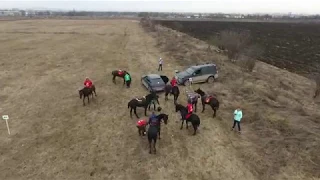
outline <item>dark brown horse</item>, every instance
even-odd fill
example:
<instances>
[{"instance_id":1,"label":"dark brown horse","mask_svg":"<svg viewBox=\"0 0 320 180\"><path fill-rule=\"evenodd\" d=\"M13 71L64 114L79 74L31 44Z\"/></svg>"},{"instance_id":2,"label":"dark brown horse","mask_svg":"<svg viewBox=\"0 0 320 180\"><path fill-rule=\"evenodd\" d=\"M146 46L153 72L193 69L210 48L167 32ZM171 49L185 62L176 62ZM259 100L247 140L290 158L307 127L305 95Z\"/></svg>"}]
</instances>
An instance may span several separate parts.
<instances>
[{"instance_id":1,"label":"dark brown horse","mask_svg":"<svg viewBox=\"0 0 320 180\"><path fill-rule=\"evenodd\" d=\"M168 97L169 93L171 97L172 94L174 97L174 101L177 101L178 97L179 97L180 93L179 87L177 86L172 87L172 85L170 84L168 84L166 85L164 91L165 89L165 100L168 100Z\"/></svg>"},{"instance_id":2,"label":"dark brown horse","mask_svg":"<svg viewBox=\"0 0 320 180\"><path fill-rule=\"evenodd\" d=\"M207 104L210 105L214 112L213 117L216 117L216 112L219 108L219 102L216 97L212 95L208 95L203 92L199 87L195 92L199 94L201 96L201 100L203 108L202 113L203 113L205 109L205 105Z\"/></svg>"},{"instance_id":3,"label":"dark brown horse","mask_svg":"<svg viewBox=\"0 0 320 180\"><path fill-rule=\"evenodd\" d=\"M194 129L194 131L193 135L196 135L197 130L200 125L200 120L199 116L195 114L191 114L191 116L187 118L186 117L186 116L188 112L187 108L184 106L180 104L176 104L175 102L175 111L177 112L179 111L181 115L182 119L181 117L182 123L180 129L184 128L183 127L184 121L186 121L186 129L188 129L188 122L192 122L191 123Z\"/></svg>"},{"instance_id":4,"label":"dark brown horse","mask_svg":"<svg viewBox=\"0 0 320 180\"><path fill-rule=\"evenodd\" d=\"M93 84L91 88L84 87L83 89L79 89L79 95L81 100L83 95L83 106L85 106L85 100L86 96L88 100L88 103L90 103L89 100L89 95L92 95L92 99L93 97L93 93L94 93L96 97L97 95L95 89L95 87Z\"/></svg>"},{"instance_id":5,"label":"dark brown horse","mask_svg":"<svg viewBox=\"0 0 320 180\"><path fill-rule=\"evenodd\" d=\"M150 111L150 106L152 102L154 105L154 110L155 108L154 100L155 101L159 104L159 99L158 101L159 96L153 92L143 97L139 98L135 98L129 101L128 104L128 108L130 108L130 116L132 119L132 110L134 110L134 113L138 119L139 117L136 112L136 108L139 107L143 107L145 110L145 116L147 116L146 112L148 107Z\"/></svg>"},{"instance_id":6,"label":"dark brown horse","mask_svg":"<svg viewBox=\"0 0 320 180\"><path fill-rule=\"evenodd\" d=\"M159 135L159 140L160 138L161 122L162 118L164 122L164 124L167 124L168 119L168 115L166 114L159 114L159 115L155 117L157 122L158 123L153 124L150 119L149 122L149 126L147 134L148 134L149 150L150 155L151 153L151 147L152 141L154 142L153 147L155 155L156 153L156 144L158 133Z\"/></svg>"},{"instance_id":7,"label":"dark brown horse","mask_svg":"<svg viewBox=\"0 0 320 180\"><path fill-rule=\"evenodd\" d=\"M115 85L116 83L115 78L118 77L119 77L123 78L123 82L124 82L123 84L125 84L125 81L124 77L126 73L127 74L128 73L130 75L128 72L124 70L115 70L113 71L112 72L112 76L113 76L112 80Z\"/></svg>"}]
</instances>

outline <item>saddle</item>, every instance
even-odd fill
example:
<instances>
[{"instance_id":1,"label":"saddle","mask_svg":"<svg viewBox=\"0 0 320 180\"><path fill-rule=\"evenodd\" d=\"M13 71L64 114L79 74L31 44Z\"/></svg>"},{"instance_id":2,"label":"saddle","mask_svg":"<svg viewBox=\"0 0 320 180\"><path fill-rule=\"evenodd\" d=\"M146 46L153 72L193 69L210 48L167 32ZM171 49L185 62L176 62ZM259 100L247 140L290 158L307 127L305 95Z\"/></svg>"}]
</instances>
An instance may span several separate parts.
<instances>
[{"instance_id":1,"label":"saddle","mask_svg":"<svg viewBox=\"0 0 320 180\"><path fill-rule=\"evenodd\" d=\"M214 97L210 95L211 96L208 96L205 98L205 102L207 103L211 102L209 101Z\"/></svg>"},{"instance_id":2,"label":"saddle","mask_svg":"<svg viewBox=\"0 0 320 180\"><path fill-rule=\"evenodd\" d=\"M185 116L186 120L189 118L191 118L189 117L193 114L188 114Z\"/></svg>"},{"instance_id":3,"label":"saddle","mask_svg":"<svg viewBox=\"0 0 320 180\"><path fill-rule=\"evenodd\" d=\"M135 98L137 101L142 102L144 100L146 100L145 96L141 97L143 98Z\"/></svg>"}]
</instances>

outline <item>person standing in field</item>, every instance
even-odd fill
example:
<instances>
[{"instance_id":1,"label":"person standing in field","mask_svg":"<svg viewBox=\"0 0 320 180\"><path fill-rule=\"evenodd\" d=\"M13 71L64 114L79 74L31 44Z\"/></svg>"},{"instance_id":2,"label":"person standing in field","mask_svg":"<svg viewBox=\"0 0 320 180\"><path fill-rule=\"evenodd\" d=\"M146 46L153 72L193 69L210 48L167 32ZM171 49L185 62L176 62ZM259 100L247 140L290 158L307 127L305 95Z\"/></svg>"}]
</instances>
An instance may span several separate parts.
<instances>
[{"instance_id":1,"label":"person standing in field","mask_svg":"<svg viewBox=\"0 0 320 180\"><path fill-rule=\"evenodd\" d=\"M243 116L242 111L239 106L234 112L234 124L233 122L232 130L234 130L236 123L238 127L239 134L241 133L240 122Z\"/></svg>"},{"instance_id":2,"label":"person standing in field","mask_svg":"<svg viewBox=\"0 0 320 180\"><path fill-rule=\"evenodd\" d=\"M127 88L130 88L131 81L131 77L127 72L124 77L126 84Z\"/></svg>"},{"instance_id":3,"label":"person standing in field","mask_svg":"<svg viewBox=\"0 0 320 180\"><path fill-rule=\"evenodd\" d=\"M160 56L159 62L158 71L162 70L160 71L162 71L163 60Z\"/></svg>"}]
</instances>

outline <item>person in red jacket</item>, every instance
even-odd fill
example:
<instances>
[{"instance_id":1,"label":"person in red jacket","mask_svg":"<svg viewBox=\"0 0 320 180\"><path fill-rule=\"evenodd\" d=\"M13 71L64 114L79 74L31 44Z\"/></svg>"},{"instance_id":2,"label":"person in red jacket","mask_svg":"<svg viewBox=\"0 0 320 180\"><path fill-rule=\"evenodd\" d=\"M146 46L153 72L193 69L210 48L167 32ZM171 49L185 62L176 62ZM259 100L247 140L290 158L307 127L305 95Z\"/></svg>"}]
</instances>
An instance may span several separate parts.
<instances>
[{"instance_id":1,"label":"person in red jacket","mask_svg":"<svg viewBox=\"0 0 320 180\"><path fill-rule=\"evenodd\" d=\"M172 87L177 86L177 81L175 77L173 77L171 81L172 82L170 82Z\"/></svg>"},{"instance_id":2,"label":"person in red jacket","mask_svg":"<svg viewBox=\"0 0 320 180\"><path fill-rule=\"evenodd\" d=\"M84 82L84 86L88 88L91 88L93 84L91 80L87 77L86 78Z\"/></svg>"},{"instance_id":3,"label":"person in red jacket","mask_svg":"<svg viewBox=\"0 0 320 180\"><path fill-rule=\"evenodd\" d=\"M186 119L187 119L192 115L193 111L193 105L191 99L188 99L187 110L188 110L188 114L186 115Z\"/></svg>"}]
</instances>

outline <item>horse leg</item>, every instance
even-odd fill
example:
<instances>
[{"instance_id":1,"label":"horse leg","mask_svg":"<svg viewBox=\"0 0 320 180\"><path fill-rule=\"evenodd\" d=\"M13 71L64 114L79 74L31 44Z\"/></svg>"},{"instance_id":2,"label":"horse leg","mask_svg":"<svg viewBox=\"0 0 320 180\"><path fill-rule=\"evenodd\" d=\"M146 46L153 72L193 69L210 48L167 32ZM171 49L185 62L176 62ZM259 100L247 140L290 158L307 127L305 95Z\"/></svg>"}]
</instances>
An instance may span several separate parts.
<instances>
[{"instance_id":1,"label":"horse leg","mask_svg":"<svg viewBox=\"0 0 320 180\"><path fill-rule=\"evenodd\" d=\"M160 136L160 132L161 130L159 126L159 133L158 131L159 137L159 139L161 139Z\"/></svg>"},{"instance_id":2,"label":"horse leg","mask_svg":"<svg viewBox=\"0 0 320 180\"><path fill-rule=\"evenodd\" d=\"M151 140L149 136L148 139L149 137L148 141L149 139L149 154L151 154L151 146L152 138Z\"/></svg>"},{"instance_id":3,"label":"horse leg","mask_svg":"<svg viewBox=\"0 0 320 180\"><path fill-rule=\"evenodd\" d=\"M198 104L197 100L194 105L195 105L195 112L197 112L197 102Z\"/></svg>"},{"instance_id":4,"label":"horse leg","mask_svg":"<svg viewBox=\"0 0 320 180\"><path fill-rule=\"evenodd\" d=\"M196 135L197 127L197 125L193 125L194 131L193 135Z\"/></svg>"},{"instance_id":5,"label":"horse leg","mask_svg":"<svg viewBox=\"0 0 320 180\"><path fill-rule=\"evenodd\" d=\"M95 96L97 96L95 89L93 92L94 92Z\"/></svg>"},{"instance_id":6,"label":"horse leg","mask_svg":"<svg viewBox=\"0 0 320 180\"><path fill-rule=\"evenodd\" d=\"M157 137L155 137L153 147L154 145L154 154L156 154L156 145Z\"/></svg>"},{"instance_id":7,"label":"horse leg","mask_svg":"<svg viewBox=\"0 0 320 180\"><path fill-rule=\"evenodd\" d=\"M216 109L217 108L213 107L214 115L213 113L213 118L216 117Z\"/></svg>"},{"instance_id":8,"label":"horse leg","mask_svg":"<svg viewBox=\"0 0 320 180\"><path fill-rule=\"evenodd\" d=\"M180 129L182 129L183 128L184 120L182 120L182 123Z\"/></svg>"},{"instance_id":9,"label":"horse leg","mask_svg":"<svg viewBox=\"0 0 320 180\"><path fill-rule=\"evenodd\" d=\"M115 85L116 83L115 78L117 77L114 75L113 76L112 80Z\"/></svg>"},{"instance_id":10,"label":"horse leg","mask_svg":"<svg viewBox=\"0 0 320 180\"><path fill-rule=\"evenodd\" d=\"M89 95L87 97L88 101L88 105L90 103L89 99Z\"/></svg>"},{"instance_id":11,"label":"horse leg","mask_svg":"<svg viewBox=\"0 0 320 180\"><path fill-rule=\"evenodd\" d=\"M133 108L131 106L130 109L131 107L130 112L130 116L132 119L132 112Z\"/></svg>"},{"instance_id":12,"label":"horse leg","mask_svg":"<svg viewBox=\"0 0 320 180\"><path fill-rule=\"evenodd\" d=\"M147 116L147 112L146 114L147 110L147 107L145 107L145 116ZM149 107L150 109L150 106Z\"/></svg>"},{"instance_id":13,"label":"horse leg","mask_svg":"<svg viewBox=\"0 0 320 180\"><path fill-rule=\"evenodd\" d=\"M141 130L138 126L138 131L140 137L141 135Z\"/></svg>"},{"instance_id":14,"label":"horse leg","mask_svg":"<svg viewBox=\"0 0 320 180\"><path fill-rule=\"evenodd\" d=\"M134 112L137 118L139 118L136 111L136 107L134 107Z\"/></svg>"},{"instance_id":15,"label":"horse leg","mask_svg":"<svg viewBox=\"0 0 320 180\"><path fill-rule=\"evenodd\" d=\"M205 108L205 104L206 103L202 102L203 109L202 110L202 114L204 112Z\"/></svg>"},{"instance_id":16,"label":"horse leg","mask_svg":"<svg viewBox=\"0 0 320 180\"><path fill-rule=\"evenodd\" d=\"M83 106L85 106L85 97L83 97Z\"/></svg>"},{"instance_id":17,"label":"horse leg","mask_svg":"<svg viewBox=\"0 0 320 180\"><path fill-rule=\"evenodd\" d=\"M188 129L188 121L186 119L186 129Z\"/></svg>"},{"instance_id":18,"label":"horse leg","mask_svg":"<svg viewBox=\"0 0 320 180\"><path fill-rule=\"evenodd\" d=\"M156 110L156 105L153 101L154 110Z\"/></svg>"}]
</instances>

